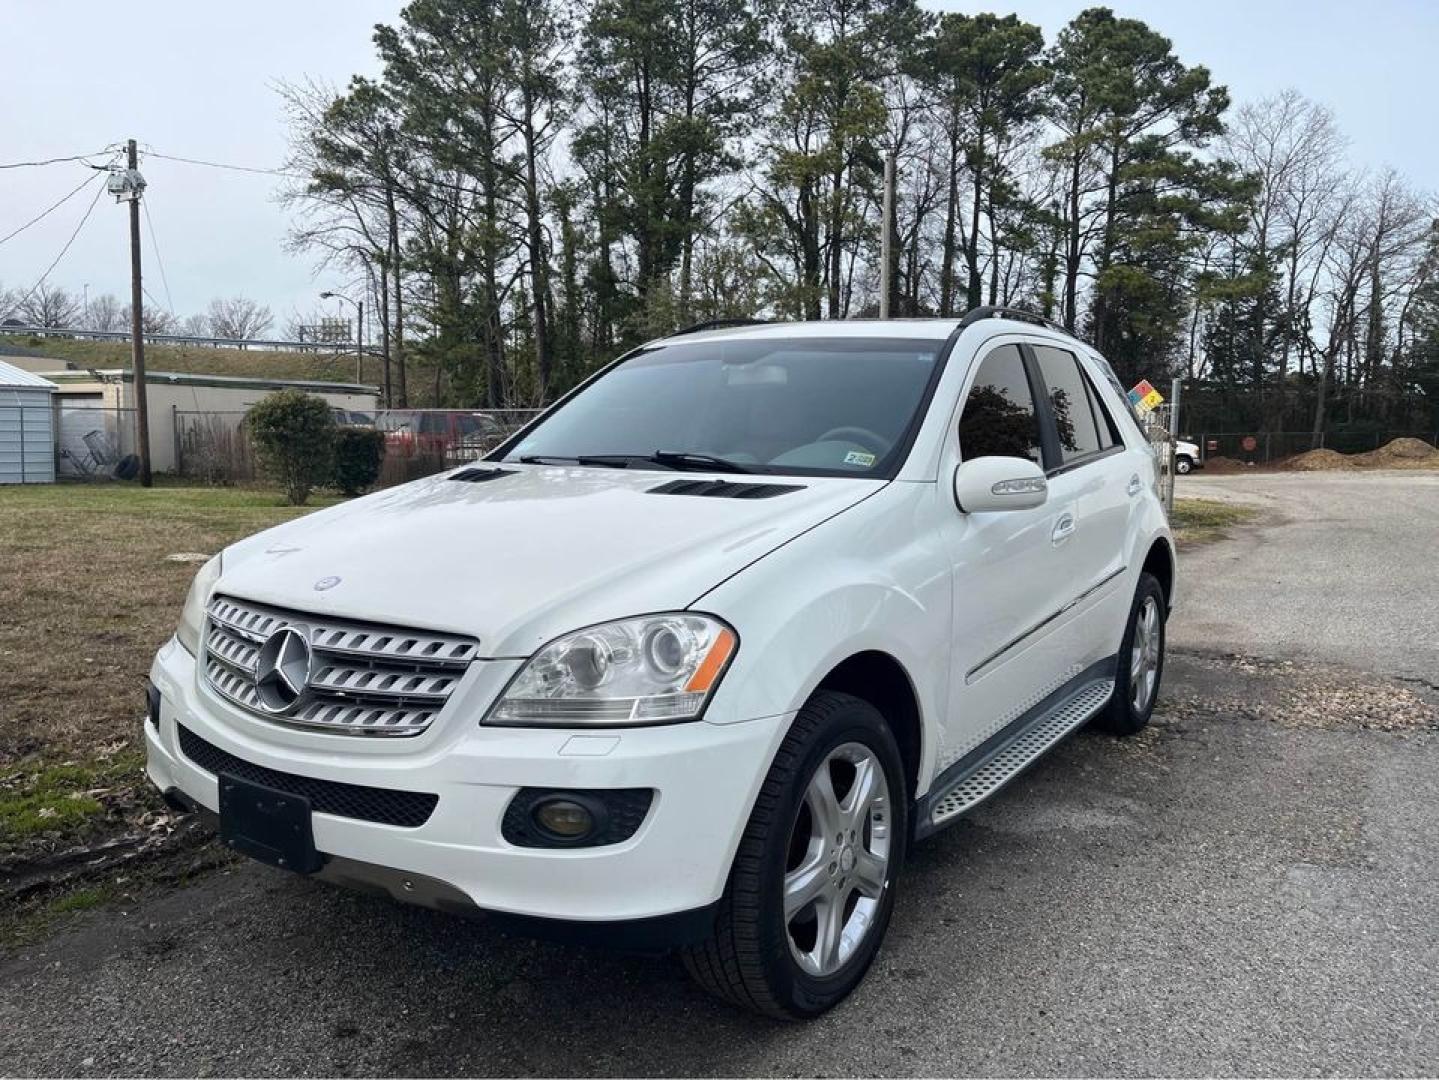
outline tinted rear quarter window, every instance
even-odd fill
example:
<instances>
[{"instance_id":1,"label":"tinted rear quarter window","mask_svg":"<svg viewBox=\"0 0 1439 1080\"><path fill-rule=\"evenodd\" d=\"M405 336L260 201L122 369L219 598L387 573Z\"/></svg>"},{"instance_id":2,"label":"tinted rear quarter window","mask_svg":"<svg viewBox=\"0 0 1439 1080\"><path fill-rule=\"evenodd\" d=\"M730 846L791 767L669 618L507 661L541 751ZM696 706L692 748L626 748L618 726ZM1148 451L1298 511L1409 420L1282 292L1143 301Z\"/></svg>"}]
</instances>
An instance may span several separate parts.
<instances>
[{"instance_id":1,"label":"tinted rear quarter window","mask_svg":"<svg viewBox=\"0 0 1439 1080\"><path fill-rule=\"evenodd\" d=\"M1090 403L1090 392L1076 357L1070 352L1050 346L1034 345L1033 349L1045 384L1054 417L1062 464L1067 464L1105 449Z\"/></svg>"}]
</instances>

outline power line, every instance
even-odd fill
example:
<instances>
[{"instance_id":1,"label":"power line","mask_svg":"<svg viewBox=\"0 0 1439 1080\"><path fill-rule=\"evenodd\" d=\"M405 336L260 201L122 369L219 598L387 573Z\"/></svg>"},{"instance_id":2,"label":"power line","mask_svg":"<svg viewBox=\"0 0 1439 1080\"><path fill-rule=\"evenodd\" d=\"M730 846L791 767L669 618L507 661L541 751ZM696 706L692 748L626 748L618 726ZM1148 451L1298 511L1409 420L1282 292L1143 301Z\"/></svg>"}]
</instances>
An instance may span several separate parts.
<instances>
[{"instance_id":1,"label":"power line","mask_svg":"<svg viewBox=\"0 0 1439 1080\"><path fill-rule=\"evenodd\" d=\"M27 167L37 167L60 163L80 161L84 161L88 158L100 156L108 152L109 148L97 152L33 161L28 161L8 163L0 163L0 169L13 169Z\"/></svg>"},{"instance_id":2,"label":"power line","mask_svg":"<svg viewBox=\"0 0 1439 1080\"><path fill-rule=\"evenodd\" d=\"M105 188L101 186L97 190L94 198L73 232L59 253L35 284L16 305L17 308L22 307L35 293L43 284L55 267L63 258L86 223Z\"/></svg>"},{"instance_id":3,"label":"power line","mask_svg":"<svg viewBox=\"0 0 1439 1080\"><path fill-rule=\"evenodd\" d=\"M152 218L148 209L149 200L142 200L142 205L157 265L160 271L162 281L167 298L168 310L175 311L173 301L163 263L156 238Z\"/></svg>"},{"instance_id":4,"label":"power line","mask_svg":"<svg viewBox=\"0 0 1439 1080\"><path fill-rule=\"evenodd\" d=\"M177 162L219 169L264 175L272 175L298 179L304 179L296 174L279 169L245 166L209 161L159 153L152 151L147 151L146 156Z\"/></svg>"},{"instance_id":5,"label":"power line","mask_svg":"<svg viewBox=\"0 0 1439 1080\"><path fill-rule=\"evenodd\" d=\"M99 179L101 174L93 173L63 197L39 214L0 239L0 245L15 237L43 219L56 210L78 193L87 185Z\"/></svg>"}]
</instances>

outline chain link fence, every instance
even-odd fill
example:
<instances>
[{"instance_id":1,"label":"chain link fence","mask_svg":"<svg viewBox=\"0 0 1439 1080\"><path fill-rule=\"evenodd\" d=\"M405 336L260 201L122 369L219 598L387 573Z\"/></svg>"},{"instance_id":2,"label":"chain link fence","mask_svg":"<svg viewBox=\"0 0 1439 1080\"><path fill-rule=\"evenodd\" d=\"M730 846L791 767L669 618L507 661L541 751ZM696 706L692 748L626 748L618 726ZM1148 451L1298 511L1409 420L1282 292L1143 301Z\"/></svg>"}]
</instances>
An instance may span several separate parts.
<instances>
[{"instance_id":1,"label":"chain link fence","mask_svg":"<svg viewBox=\"0 0 1439 1080\"><path fill-rule=\"evenodd\" d=\"M1171 404L1163 404L1138 417L1139 423L1155 454L1158 467L1159 493L1167 511L1172 511L1174 494L1175 470L1175 445L1170 429L1172 408Z\"/></svg>"},{"instance_id":2,"label":"chain link fence","mask_svg":"<svg viewBox=\"0 0 1439 1080\"><path fill-rule=\"evenodd\" d=\"M1201 464L1213 459L1222 464L1268 465L1313 449L1330 449L1347 455L1375 450L1398 438L1416 438L1433 445L1439 445L1439 430L1381 429L1376 430L1324 432L1316 439L1312 432L1253 432L1199 433L1194 436L1181 436L1199 447Z\"/></svg>"},{"instance_id":3,"label":"chain link fence","mask_svg":"<svg viewBox=\"0 0 1439 1080\"><path fill-rule=\"evenodd\" d=\"M382 410L372 413L336 409L337 424L379 429L385 435L385 454L378 486L387 487L428 476L483 457L540 412L535 409L489 410ZM261 479L256 456L243 422L244 412L176 412L174 416L174 472L181 477L205 484L248 484Z\"/></svg>"},{"instance_id":4,"label":"chain link fence","mask_svg":"<svg viewBox=\"0 0 1439 1080\"><path fill-rule=\"evenodd\" d=\"M56 473L59 478L86 480L112 479L123 462L137 453L136 421L134 409L107 407L102 402L69 401L61 399L57 404L55 436Z\"/></svg>"}]
</instances>

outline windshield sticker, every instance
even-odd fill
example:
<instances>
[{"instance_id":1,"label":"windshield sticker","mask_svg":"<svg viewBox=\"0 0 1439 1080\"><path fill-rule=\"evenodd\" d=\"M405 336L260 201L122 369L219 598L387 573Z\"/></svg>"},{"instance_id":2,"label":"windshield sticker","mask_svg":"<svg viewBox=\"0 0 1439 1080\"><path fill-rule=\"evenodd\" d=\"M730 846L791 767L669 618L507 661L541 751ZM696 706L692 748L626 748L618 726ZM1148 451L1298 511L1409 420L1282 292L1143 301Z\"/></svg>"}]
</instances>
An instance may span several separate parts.
<instances>
[{"instance_id":1,"label":"windshield sticker","mask_svg":"<svg viewBox=\"0 0 1439 1080\"><path fill-rule=\"evenodd\" d=\"M857 451L848 451L844 458L844 464L849 465L854 465L868 468L872 466L876 459L876 455L867 452Z\"/></svg>"}]
</instances>

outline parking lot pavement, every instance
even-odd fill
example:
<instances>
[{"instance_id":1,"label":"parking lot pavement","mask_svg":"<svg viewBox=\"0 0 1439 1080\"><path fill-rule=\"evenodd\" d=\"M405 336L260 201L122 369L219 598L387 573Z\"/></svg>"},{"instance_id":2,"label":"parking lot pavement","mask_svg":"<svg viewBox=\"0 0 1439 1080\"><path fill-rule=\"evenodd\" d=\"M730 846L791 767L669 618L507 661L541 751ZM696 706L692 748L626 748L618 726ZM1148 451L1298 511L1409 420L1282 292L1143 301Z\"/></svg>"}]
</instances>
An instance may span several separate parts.
<instances>
[{"instance_id":1,"label":"parking lot pavement","mask_svg":"<svg viewBox=\"0 0 1439 1080\"><path fill-rule=\"evenodd\" d=\"M765 1022L712 1002L688 983L675 961L561 947L504 936L488 926L396 906L246 863L192 886L82 916L53 937L0 958L0 1074L957 1074L1431 1074L1439 1061L1439 920L1439 743L1429 691L1384 684L1397 733L1364 729L1365 715L1313 714L1310 679L1340 684L1362 701L1372 699L1358 676L1224 658L1172 656L1165 705L1149 732L1125 742L1083 732L977 813L913 852L886 947L855 997L809 1026Z\"/></svg>"},{"instance_id":2,"label":"parking lot pavement","mask_svg":"<svg viewBox=\"0 0 1439 1080\"><path fill-rule=\"evenodd\" d=\"M1233 541L1182 553L1182 606L1170 639L1176 646L1343 663L1369 671L1439 683L1439 572L1435 571L1436 540L1439 536L1439 472L1361 472L1270 473L1212 476L1193 474L1179 479L1178 496L1242 501L1263 511L1256 524L1232 530Z\"/></svg>"}]
</instances>

